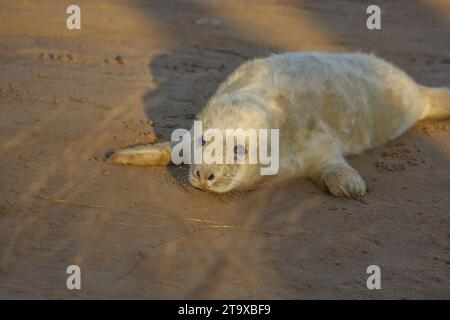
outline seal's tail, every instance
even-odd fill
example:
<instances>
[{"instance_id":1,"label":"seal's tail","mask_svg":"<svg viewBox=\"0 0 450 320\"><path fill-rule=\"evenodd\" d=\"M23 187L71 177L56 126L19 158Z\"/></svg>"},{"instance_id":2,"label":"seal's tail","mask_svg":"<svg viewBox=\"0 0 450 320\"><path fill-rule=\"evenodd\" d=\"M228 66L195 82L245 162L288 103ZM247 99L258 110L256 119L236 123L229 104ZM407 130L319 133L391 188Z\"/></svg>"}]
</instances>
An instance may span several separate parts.
<instances>
[{"instance_id":1,"label":"seal's tail","mask_svg":"<svg viewBox=\"0 0 450 320\"><path fill-rule=\"evenodd\" d=\"M160 143L149 145L141 145L127 148L116 151L109 156L106 163L113 164L138 165L159 166L167 166L171 161L171 151L169 142Z\"/></svg>"},{"instance_id":2,"label":"seal's tail","mask_svg":"<svg viewBox=\"0 0 450 320\"><path fill-rule=\"evenodd\" d=\"M450 117L450 89L444 88L426 88L426 94L428 102L426 118L430 118L439 119Z\"/></svg>"}]
</instances>

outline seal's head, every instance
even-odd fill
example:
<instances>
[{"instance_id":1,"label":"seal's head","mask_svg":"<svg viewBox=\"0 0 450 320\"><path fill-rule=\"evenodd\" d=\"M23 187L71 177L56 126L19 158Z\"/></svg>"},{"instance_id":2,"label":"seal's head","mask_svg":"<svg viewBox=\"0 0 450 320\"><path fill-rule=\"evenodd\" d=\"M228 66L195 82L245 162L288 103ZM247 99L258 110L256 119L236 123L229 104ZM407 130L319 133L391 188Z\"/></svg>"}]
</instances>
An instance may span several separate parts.
<instances>
[{"instance_id":1,"label":"seal's head","mask_svg":"<svg viewBox=\"0 0 450 320\"><path fill-rule=\"evenodd\" d=\"M218 101L211 101L199 116L202 126L203 135L196 138L200 141L193 141L194 148L203 153L203 163L190 165L189 182L195 187L209 192L222 193L238 190L244 190L252 188L255 184L262 180L261 167L258 157L256 162L251 160L258 154L259 148L258 138L254 139L252 132L258 133L260 129L271 129L273 124L269 122L270 116L262 101L245 97L223 97ZM270 151L270 137L267 147ZM222 161L217 162L220 153ZM207 156L212 156L209 161Z\"/></svg>"}]
</instances>

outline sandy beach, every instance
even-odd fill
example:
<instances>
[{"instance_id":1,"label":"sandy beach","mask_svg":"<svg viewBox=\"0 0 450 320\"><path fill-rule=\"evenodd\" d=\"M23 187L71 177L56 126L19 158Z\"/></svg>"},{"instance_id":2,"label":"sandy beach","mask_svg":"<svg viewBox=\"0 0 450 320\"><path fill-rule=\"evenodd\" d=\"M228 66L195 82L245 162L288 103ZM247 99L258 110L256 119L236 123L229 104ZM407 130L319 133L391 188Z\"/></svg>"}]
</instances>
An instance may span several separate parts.
<instances>
[{"instance_id":1,"label":"sandy beach","mask_svg":"<svg viewBox=\"0 0 450 320\"><path fill-rule=\"evenodd\" d=\"M141 167L109 165L104 161L107 152L124 146L168 140L174 128L189 128L193 118L228 74L247 59L288 51L366 52L375 54L399 66L422 85L450 87L450 3L444 0L378 1L382 11L382 30L367 30L367 1L339 0L312 1L124 0L81 0L81 30L66 29L66 8L72 1L0 1L0 299L31 298L78 299L111 298L168 299L176 298L241 299L450 299L450 120L420 122L403 136L383 146L348 159L367 181L370 193L361 200L338 199L322 191L307 179L294 179L282 184L273 184L236 196L218 197L192 188L186 181L186 167ZM82 290L66 289L66 267L75 264L82 268ZM367 290L367 266L380 265L382 290Z\"/></svg>"}]
</instances>

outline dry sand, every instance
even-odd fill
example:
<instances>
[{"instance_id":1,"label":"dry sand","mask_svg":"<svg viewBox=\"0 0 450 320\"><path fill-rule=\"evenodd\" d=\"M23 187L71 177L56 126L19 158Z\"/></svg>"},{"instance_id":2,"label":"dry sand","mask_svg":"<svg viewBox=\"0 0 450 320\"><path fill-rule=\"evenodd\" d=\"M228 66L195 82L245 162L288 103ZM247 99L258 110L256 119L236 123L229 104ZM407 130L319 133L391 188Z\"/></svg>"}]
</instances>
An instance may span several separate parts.
<instances>
[{"instance_id":1,"label":"dry sand","mask_svg":"<svg viewBox=\"0 0 450 320\"><path fill-rule=\"evenodd\" d=\"M66 7L74 1L1 1L0 8L0 298L363 298L450 298L450 121L420 123L401 138L385 146L349 159L369 184L370 192L362 202L333 198L306 180L296 180L280 185L272 185L235 197L221 199L186 186L183 168L156 168L109 166L102 160L108 149L168 138L174 127L188 128L192 119L225 76L246 59L274 52L301 50L374 52L403 68L419 82L428 85L450 85L450 6L448 1L379 1L382 9L382 31L370 31L365 28L367 2L346 0L332 1L242 1L78 1L82 10L82 30L68 31L65 26ZM77 263L82 269L82 291L66 289L66 266ZM366 289L366 267L372 264L381 266L382 290Z\"/></svg>"}]
</instances>

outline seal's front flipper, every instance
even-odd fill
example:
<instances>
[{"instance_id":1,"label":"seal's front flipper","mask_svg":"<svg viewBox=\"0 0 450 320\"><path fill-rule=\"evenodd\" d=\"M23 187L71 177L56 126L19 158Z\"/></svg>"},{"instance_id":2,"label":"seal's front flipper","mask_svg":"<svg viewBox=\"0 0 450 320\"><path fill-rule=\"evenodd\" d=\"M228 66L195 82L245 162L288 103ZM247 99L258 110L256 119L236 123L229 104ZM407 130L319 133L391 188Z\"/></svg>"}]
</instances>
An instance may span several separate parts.
<instances>
[{"instance_id":1,"label":"seal's front flipper","mask_svg":"<svg viewBox=\"0 0 450 320\"><path fill-rule=\"evenodd\" d=\"M357 199L364 196L366 192L366 185L363 179L358 172L354 169L342 158L337 163L335 159L315 170L313 175L309 177L317 183L327 188L332 195L339 197L344 197Z\"/></svg>"},{"instance_id":2,"label":"seal's front flipper","mask_svg":"<svg viewBox=\"0 0 450 320\"><path fill-rule=\"evenodd\" d=\"M366 186L364 181L357 171L349 166L340 166L342 167L337 167L332 170L322 173L321 179L328 189L332 195L340 197L355 198L359 198L365 195L366 191Z\"/></svg>"},{"instance_id":3,"label":"seal's front flipper","mask_svg":"<svg viewBox=\"0 0 450 320\"><path fill-rule=\"evenodd\" d=\"M160 143L149 145L142 145L123 149L116 151L109 156L106 163L113 164L136 165L159 166L166 166L170 164L171 160L171 150L169 142Z\"/></svg>"}]
</instances>

